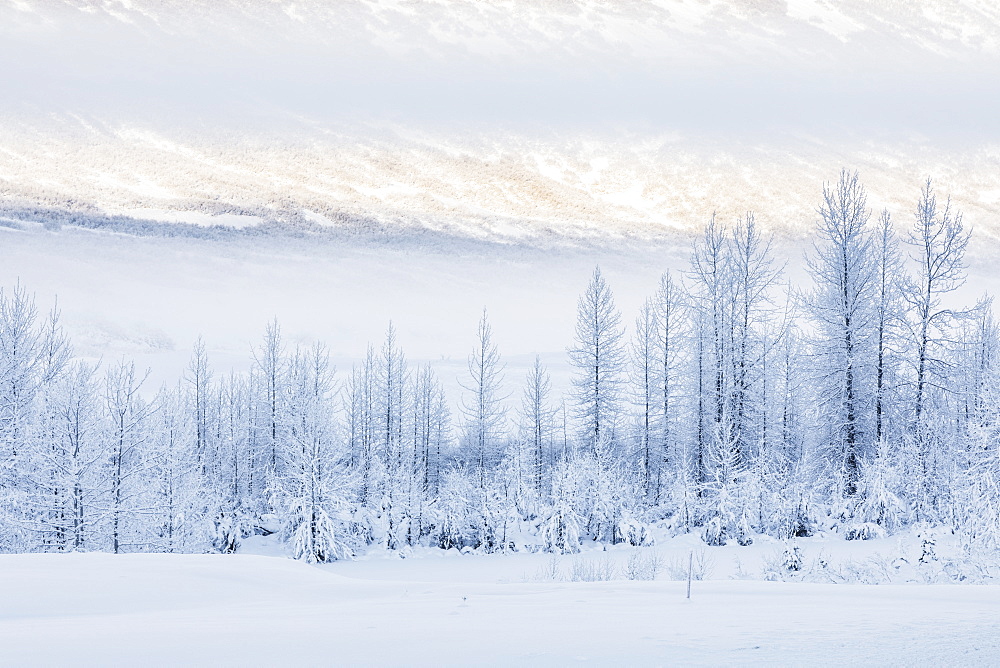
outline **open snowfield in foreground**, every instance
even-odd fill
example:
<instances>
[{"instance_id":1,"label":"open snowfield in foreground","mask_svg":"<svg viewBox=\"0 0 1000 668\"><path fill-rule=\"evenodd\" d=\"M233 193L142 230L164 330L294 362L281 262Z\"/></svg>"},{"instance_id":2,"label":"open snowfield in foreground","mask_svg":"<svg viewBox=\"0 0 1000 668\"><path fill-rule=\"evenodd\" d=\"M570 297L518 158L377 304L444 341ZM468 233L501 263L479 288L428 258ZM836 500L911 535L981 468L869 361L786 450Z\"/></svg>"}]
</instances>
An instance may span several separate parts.
<instances>
[{"instance_id":1,"label":"open snowfield in foreground","mask_svg":"<svg viewBox=\"0 0 1000 668\"><path fill-rule=\"evenodd\" d=\"M249 555L88 554L0 556L0 662L4 665L404 665L588 665L755 664L988 665L1000 663L1000 586L952 585L848 585L726 580L695 581L691 600L684 599L685 582L668 580L581 582L545 580L543 574L554 563L548 554L374 559L315 567L280 557ZM564 569L580 557L562 557Z\"/></svg>"}]
</instances>

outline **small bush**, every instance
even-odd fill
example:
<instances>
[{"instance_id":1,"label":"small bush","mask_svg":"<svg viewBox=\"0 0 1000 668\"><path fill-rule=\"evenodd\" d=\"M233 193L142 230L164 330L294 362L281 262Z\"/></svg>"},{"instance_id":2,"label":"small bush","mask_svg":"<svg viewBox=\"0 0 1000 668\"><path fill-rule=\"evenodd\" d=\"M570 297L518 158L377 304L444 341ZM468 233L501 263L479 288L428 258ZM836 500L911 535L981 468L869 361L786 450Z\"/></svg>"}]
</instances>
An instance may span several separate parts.
<instances>
[{"instance_id":1,"label":"small bush","mask_svg":"<svg viewBox=\"0 0 1000 668\"><path fill-rule=\"evenodd\" d=\"M877 524L869 522L864 522L851 525L846 528L844 534L845 540L851 541L854 540L870 540L885 537L885 530Z\"/></svg>"},{"instance_id":2,"label":"small bush","mask_svg":"<svg viewBox=\"0 0 1000 668\"><path fill-rule=\"evenodd\" d=\"M658 552L645 552L637 549L631 553L625 568L625 575L630 580L655 580L657 576L663 569L664 565L664 561Z\"/></svg>"},{"instance_id":3,"label":"small bush","mask_svg":"<svg viewBox=\"0 0 1000 668\"><path fill-rule=\"evenodd\" d=\"M689 560L691 565L691 575L693 580L704 580L709 578L714 568L714 561L705 549L693 550L693 555L671 559L666 568L668 578L672 580L686 580L688 576Z\"/></svg>"},{"instance_id":4,"label":"small bush","mask_svg":"<svg viewBox=\"0 0 1000 668\"><path fill-rule=\"evenodd\" d=\"M571 567L570 580L574 582L585 582L608 581L614 579L617 570L611 559L603 559L597 562L579 558L572 563Z\"/></svg>"}]
</instances>

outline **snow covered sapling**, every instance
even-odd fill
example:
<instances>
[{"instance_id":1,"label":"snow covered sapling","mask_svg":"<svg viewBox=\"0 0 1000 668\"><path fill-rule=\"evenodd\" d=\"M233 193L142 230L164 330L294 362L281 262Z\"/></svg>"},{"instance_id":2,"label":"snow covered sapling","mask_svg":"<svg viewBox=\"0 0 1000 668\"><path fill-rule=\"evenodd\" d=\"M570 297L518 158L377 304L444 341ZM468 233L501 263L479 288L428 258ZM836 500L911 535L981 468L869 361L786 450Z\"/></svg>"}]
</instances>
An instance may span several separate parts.
<instances>
[{"instance_id":1,"label":"snow covered sapling","mask_svg":"<svg viewBox=\"0 0 1000 668\"><path fill-rule=\"evenodd\" d=\"M664 565L664 561L661 555L656 551L645 549L636 549L630 555L625 567L625 574L628 579L633 580L655 580L658 574L663 571Z\"/></svg>"},{"instance_id":2,"label":"snow covered sapling","mask_svg":"<svg viewBox=\"0 0 1000 668\"><path fill-rule=\"evenodd\" d=\"M340 560L349 559L353 556L353 552L342 536L337 525L330 517L324 508L318 506L314 508L300 507L304 519L295 528L292 544L293 557L311 563L323 563Z\"/></svg>"},{"instance_id":3,"label":"snow covered sapling","mask_svg":"<svg viewBox=\"0 0 1000 668\"><path fill-rule=\"evenodd\" d=\"M552 503L539 524L539 537L546 551L562 554L580 552L581 520L574 507L574 499L577 487L577 472L565 462L560 462L552 473Z\"/></svg>"},{"instance_id":4,"label":"snow covered sapling","mask_svg":"<svg viewBox=\"0 0 1000 668\"><path fill-rule=\"evenodd\" d=\"M890 458L890 450L887 442L883 440L878 445L878 449L873 459L865 459L862 463L862 475L860 481L860 492L853 514L854 520L846 527L844 535L847 540L866 540L882 537L897 530L903 523L908 513L906 505L897 493L899 483L896 468Z\"/></svg>"},{"instance_id":5,"label":"snow covered sapling","mask_svg":"<svg viewBox=\"0 0 1000 668\"><path fill-rule=\"evenodd\" d=\"M803 558L800 549L798 545L787 545L784 550L782 557L782 564L785 570L789 572L800 572L803 568Z\"/></svg>"},{"instance_id":6,"label":"snow covered sapling","mask_svg":"<svg viewBox=\"0 0 1000 668\"><path fill-rule=\"evenodd\" d=\"M925 565L938 560L935 552L936 540L933 534L925 533L917 536L921 538L921 555L918 562Z\"/></svg>"},{"instance_id":7,"label":"snow covered sapling","mask_svg":"<svg viewBox=\"0 0 1000 668\"><path fill-rule=\"evenodd\" d=\"M218 515L213 523L214 531L212 541L212 548L216 551L223 554L231 554L236 552L239 546L240 533L232 515L223 512Z\"/></svg>"}]
</instances>

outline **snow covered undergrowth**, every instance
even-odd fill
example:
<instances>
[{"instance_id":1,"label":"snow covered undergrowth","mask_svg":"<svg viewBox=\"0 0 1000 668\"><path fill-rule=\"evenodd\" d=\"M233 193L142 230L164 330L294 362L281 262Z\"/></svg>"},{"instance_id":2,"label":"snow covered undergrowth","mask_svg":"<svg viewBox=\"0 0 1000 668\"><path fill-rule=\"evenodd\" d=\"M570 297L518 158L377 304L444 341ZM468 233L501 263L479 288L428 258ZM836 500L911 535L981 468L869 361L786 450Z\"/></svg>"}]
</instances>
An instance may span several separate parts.
<instances>
[{"instance_id":1,"label":"snow covered undergrowth","mask_svg":"<svg viewBox=\"0 0 1000 668\"><path fill-rule=\"evenodd\" d=\"M707 546L696 533L657 536L655 545L637 548L624 544L610 545L584 540L579 553L560 555L536 551L529 544L503 555L488 555L468 549L406 548L395 552L375 547L351 560L328 564L323 567L341 575L376 580L418 580L503 583L555 581L686 580L690 561L693 580L752 580L848 584L1000 584L1000 554L964 550L957 536L945 529L913 528L896 536L865 541L847 541L833 533L785 542L759 533L747 547L732 542L720 547ZM244 539L241 553L283 557L288 553L273 536Z\"/></svg>"},{"instance_id":2,"label":"snow covered undergrowth","mask_svg":"<svg viewBox=\"0 0 1000 668\"><path fill-rule=\"evenodd\" d=\"M734 553L754 561L782 546L762 543L748 548L708 548L718 579L694 582L691 601L685 599L685 582L663 579L580 582L537 579L553 558L545 554L467 555L437 551L404 559L375 556L315 568L289 559L253 555L41 554L0 556L0 663L7 665L88 665L439 664L549 665L554 664L797 664L962 665L995 664L1000 658L1000 586L833 585L731 580ZM611 560L624 567L634 550L609 549L561 559L568 573L574 559ZM657 552L667 562L688 553L688 536L642 552ZM838 541L842 550L872 549L875 545ZM804 552L835 546L816 540L804 542Z\"/></svg>"}]
</instances>

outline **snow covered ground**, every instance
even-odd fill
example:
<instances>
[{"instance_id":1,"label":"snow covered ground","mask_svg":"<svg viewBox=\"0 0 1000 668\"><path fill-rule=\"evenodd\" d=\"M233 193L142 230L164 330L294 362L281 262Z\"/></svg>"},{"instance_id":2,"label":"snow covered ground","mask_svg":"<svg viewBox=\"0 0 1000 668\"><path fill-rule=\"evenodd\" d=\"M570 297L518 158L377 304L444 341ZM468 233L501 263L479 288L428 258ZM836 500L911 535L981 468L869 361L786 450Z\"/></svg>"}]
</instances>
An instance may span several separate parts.
<instances>
[{"instance_id":1,"label":"snow covered ground","mask_svg":"<svg viewBox=\"0 0 1000 668\"><path fill-rule=\"evenodd\" d=\"M575 582L549 579L545 574L551 555L422 555L404 559L379 558L314 567L283 558L252 555L114 555L93 553L60 555L3 555L0 560L0 665L471 665L996 665L1000 658L1000 585L847 585L714 579L693 582L692 599L685 600L685 582L672 580ZM607 560L609 552L563 557L565 568L575 559ZM685 554L683 546L658 548L667 559ZM610 552L614 561L623 564L628 552Z\"/></svg>"}]
</instances>

